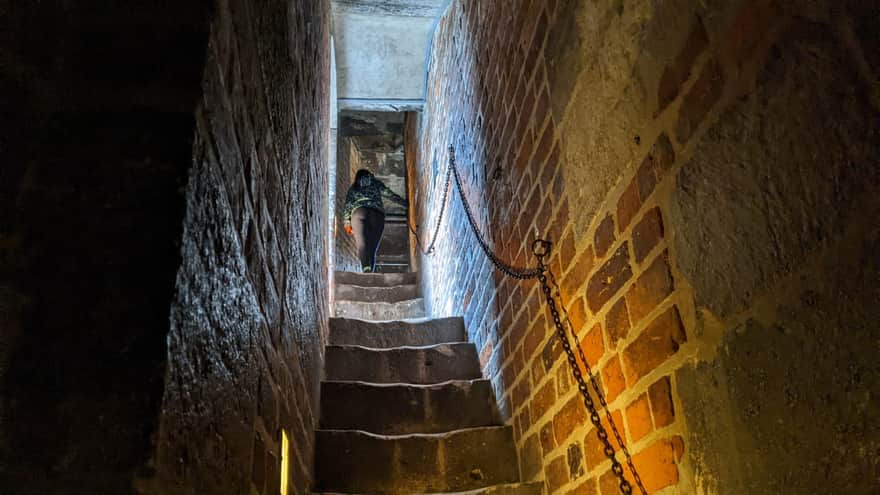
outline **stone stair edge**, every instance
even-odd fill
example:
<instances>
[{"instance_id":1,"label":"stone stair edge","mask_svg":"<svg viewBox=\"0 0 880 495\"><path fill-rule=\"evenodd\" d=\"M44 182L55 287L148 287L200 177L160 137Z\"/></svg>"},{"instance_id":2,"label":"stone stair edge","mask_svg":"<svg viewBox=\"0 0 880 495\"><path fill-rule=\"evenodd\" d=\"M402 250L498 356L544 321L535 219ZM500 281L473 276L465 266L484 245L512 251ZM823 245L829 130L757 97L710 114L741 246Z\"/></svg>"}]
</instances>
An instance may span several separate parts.
<instances>
[{"instance_id":1,"label":"stone stair edge","mask_svg":"<svg viewBox=\"0 0 880 495\"><path fill-rule=\"evenodd\" d=\"M453 379L442 382L427 384L393 383L379 383L356 380L324 380L320 382L322 386L326 384L333 385L353 385L377 388L386 388L401 387L427 389L447 387L460 384L462 385L466 384L471 385L478 382L483 382L490 383L491 381L487 378L475 378L473 379Z\"/></svg>"},{"instance_id":2,"label":"stone stair edge","mask_svg":"<svg viewBox=\"0 0 880 495\"><path fill-rule=\"evenodd\" d=\"M329 320L350 320L369 324L384 325L390 323L401 323L411 325L417 325L425 323L459 320L463 322L463 316L435 317L427 317L404 319L379 321L371 320L366 320L358 318L339 316L332 316Z\"/></svg>"},{"instance_id":3,"label":"stone stair edge","mask_svg":"<svg viewBox=\"0 0 880 495\"><path fill-rule=\"evenodd\" d=\"M541 494L540 489L543 488L544 481L533 481L531 482L524 482L500 484L472 490L455 492L424 492L410 495L472 495L493 492L500 489L503 490L529 489L533 488L539 490L537 493ZM327 492L326 492L310 492L314 495L371 495L364 493Z\"/></svg>"},{"instance_id":4,"label":"stone stair edge","mask_svg":"<svg viewBox=\"0 0 880 495\"><path fill-rule=\"evenodd\" d=\"M437 433L412 433L397 435L378 434L362 430L352 429L335 429L315 428L316 434L335 434L351 436L362 436L381 440L394 441L416 439L434 440L435 439L446 439L460 434L473 433L480 431L491 431L508 430L512 435L513 425L495 425L491 426L484 426L463 428Z\"/></svg>"},{"instance_id":5,"label":"stone stair edge","mask_svg":"<svg viewBox=\"0 0 880 495\"><path fill-rule=\"evenodd\" d=\"M449 342L418 346L409 346L411 345L382 348L377 348L353 344L329 344L325 345L325 351L329 349L340 350L345 350L352 349L379 352L391 352L403 350L433 350L436 348L447 346L448 347L458 347L475 346L472 342L463 341L461 342Z\"/></svg>"}]
</instances>

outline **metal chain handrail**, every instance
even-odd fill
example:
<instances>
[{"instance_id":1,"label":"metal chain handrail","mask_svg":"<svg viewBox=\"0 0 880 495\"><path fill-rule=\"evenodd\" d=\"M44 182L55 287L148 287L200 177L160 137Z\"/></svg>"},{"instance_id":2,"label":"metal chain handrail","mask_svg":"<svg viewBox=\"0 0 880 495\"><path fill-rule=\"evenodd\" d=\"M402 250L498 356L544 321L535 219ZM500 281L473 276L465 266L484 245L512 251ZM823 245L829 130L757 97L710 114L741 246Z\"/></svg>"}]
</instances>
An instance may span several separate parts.
<instances>
[{"instance_id":1,"label":"metal chain handrail","mask_svg":"<svg viewBox=\"0 0 880 495\"><path fill-rule=\"evenodd\" d=\"M548 257L552 248L552 242L544 239L536 239L532 246L532 251L538 261L536 268L518 268L504 261L494 253L480 231L464 192L460 175L455 165L454 147L449 146L449 159L441 208L428 249L424 249L416 229L410 225L410 229L417 241L419 247L425 255L433 255L440 227L446 208L451 179L454 178L467 219L481 249L496 268L503 273L517 279L538 279L560 341L575 380L589 414L589 419L596 429L596 434L603 446L603 452L612 463L612 471L618 480L620 491L625 495L631 495L634 491L632 485L625 477L623 467L616 458L616 451L610 441L608 433L593 399L590 395L590 389L578 362L579 357L587 373L587 376L614 436L636 483L643 495L647 495L647 491L636 469L631 456L609 410L605 397L580 345L577 345L578 355L573 351L568 332L564 328L569 328L572 337L577 344L577 336L564 305L559 305L564 315L565 325L556 304L557 299L561 301L560 289L554 274L544 260ZM551 289L550 282L556 290Z\"/></svg>"}]
</instances>

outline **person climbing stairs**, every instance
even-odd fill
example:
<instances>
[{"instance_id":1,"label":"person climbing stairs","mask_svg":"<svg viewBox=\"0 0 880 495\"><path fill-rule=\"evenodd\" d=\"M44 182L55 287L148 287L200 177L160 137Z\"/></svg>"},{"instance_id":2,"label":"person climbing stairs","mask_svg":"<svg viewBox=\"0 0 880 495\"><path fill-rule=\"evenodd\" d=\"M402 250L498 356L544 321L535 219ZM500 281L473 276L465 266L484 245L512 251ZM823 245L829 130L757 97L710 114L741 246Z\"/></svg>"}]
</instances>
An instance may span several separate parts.
<instances>
[{"instance_id":1,"label":"person climbing stairs","mask_svg":"<svg viewBox=\"0 0 880 495\"><path fill-rule=\"evenodd\" d=\"M511 426L502 423L489 381L482 377L476 347L467 341L462 318L425 319L424 301L418 297L416 273L368 274L336 272L336 317L330 319L329 341L325 355L325 378L321 390L321 418L316 434L315 493L470 493L508 495L541 495L542 482L521 483Z\"/></svg>"}]
</instances>

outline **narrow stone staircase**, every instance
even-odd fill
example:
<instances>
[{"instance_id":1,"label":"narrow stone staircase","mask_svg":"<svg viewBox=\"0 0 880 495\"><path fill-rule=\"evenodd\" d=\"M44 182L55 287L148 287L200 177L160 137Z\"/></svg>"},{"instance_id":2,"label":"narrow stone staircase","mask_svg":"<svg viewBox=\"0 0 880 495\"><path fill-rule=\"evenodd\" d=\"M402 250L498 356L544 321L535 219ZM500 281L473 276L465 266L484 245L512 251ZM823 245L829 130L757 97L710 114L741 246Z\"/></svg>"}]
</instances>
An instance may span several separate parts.
<instances>
[{"instance_id":1,"label":"narrow stone staircase","mask_svg":"<svg viewBox=\"0 0 880 495\"><path fill-rule=\"evenodd\" d=\"M512 495L541 495L542 483L521 483L511 427L501 424L489 380L482 379L476 348L466 340L462 318L424 319L424 303L418 296L415 273L362 274L336 273L336 318L331 318L329 341L326 351L325 380L322 384L320 429L316 432L315 491L320 493L375 494L458 493Z\"/></svg>"}]
</instances>

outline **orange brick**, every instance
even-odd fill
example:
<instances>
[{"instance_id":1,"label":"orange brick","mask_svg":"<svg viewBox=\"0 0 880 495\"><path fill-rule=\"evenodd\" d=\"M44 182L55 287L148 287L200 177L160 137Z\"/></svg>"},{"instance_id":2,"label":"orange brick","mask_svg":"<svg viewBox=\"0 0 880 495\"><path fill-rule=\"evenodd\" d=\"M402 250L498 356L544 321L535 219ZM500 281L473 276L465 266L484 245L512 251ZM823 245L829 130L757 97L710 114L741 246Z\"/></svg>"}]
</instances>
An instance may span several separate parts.
<instances>
[{"instance_id":1,"label":"orange brick","mask_svg":"<svg viewBox=\"0 0 880 495\"><path fill-rule=\"evenodd\" d=\"M547 373L547 371L540 356L539 356L534 359L531 367L532 381L536 384L540 382Z\"/></svg>"},{"instance_id":2,"label":"orange brick","mask_svg":"<svg viewBox=\"0 0 880 495\"><path fill-rule=\"evenodd\" d=\"M570 322L576 334L580 334L580 333L584 326L588 317L585 306L584 299L581 297L576 297L572 303L568 311Z\"/></svg>"},{"instance_id":3,"label":"orange brick","mask_svg":"<svg viewBox=\"0 0 880 495\"><path fill-rule=\"evenodd\" d=\"M619 482L612 470L608 470L599 478L599 483L601 495L618 495L622 492L619 486Z\"/></svg>"},{"instance_id":4,"label":"orange brick","mask_svg":"<svg viewBox=\"0 0 880 495\"><path fill-rule=\"evenodd\" d=\"M681 437L677 436L671 438L658 441L633 456L633 462L648 492L653 493L666 487L677 484L679 480L678 465L684 450L684 443Z\"/></svg>"},{"instance_id":5,"label":"orange brick","mask_svg":"<svg viewBox=\"0 0 880 495\"><path fill-rule=\"evenodd\" d=\"M540 432L540 438L543 455L546 457L556 446L555 440L555 436L553 430L553 422L549 420L546 424L541 427Z\"/></svg>"},{"instance_id":6,"label":"orange brick","mask_svg":"<svg viewBox=\"0 0 880 495\"><path fill-rule=\"evenodd\" d=\"M652 431L653 427L652 424L650 407L647 395L643 394L626 408L626 417L628 429L631 440L635 442L639 440Z\"/></svg>"},{"instance_id":7,"label":"orange brick","mask_svg":"<svg viewBox=\"0 0 880 495\"><path fill-rule=\"evenodd\" d=\"M641 263L650 252L660 241L664 235L664 230L661 212L659 208L655 207L646 212L642 219L634 226L631 237L632 237L634 255L637 263Z\"/></svg>"},{"instance_id":8,"label":"orange brick","mask_svg":"<svg viewBox=\"0 0 880 495\"><path fill-rule=\"evenodd\" d=\"M548 464L545 468L545 480L547 484L548 493L554 493L562 486L569 481L569 472L565 456L559 456Z\"/></svg>"},{"instance_id":9,"label":"orange brick","mask_svg":"<svg viewBox=\"0 0 880 495\"><path fill-rule=\"evenodd\" d=\"M563 444L573 431L582 426L588 422L587 413L580 393L567 402L560 411L557 412L553 420L553 426L555 439L558 444Z\"/></svg>"},{"instance_id":10,"label":"orange brick","mask_svg":"<svg viewBox=\"0 0 880 495\"><path fill-rule=\"evenodd\" d=\"M592 478L578 485L567 493L567 495L598 495L598 488L596 479Z\"/></svg>"},{"instance_id":11,"label":"orange brick","mask_svg":"<svg viewBox=\"0 0 880 495\"><path fill-rule=\"evenodd\" d=\"M575 264L569 271L560 283L560 289L563 304L567 307L573 298L582 294L581 291L594 264L594 256L592 247L589 247L578 256Z\"/></svg>"},{"instance_id":12,"label":"orange brick","mask_svg":"<svg viewBox=\"0 0 880 495\"><path fill-rule=\"evenodd\" d=\"M597 228L594 237L595 255L600 258L604 257L608 250L613 244L616 239L615 234L614 221L611 215L609 213L601 222Z\"/></svg>"},{"instance_id":13,"label":"orange brick","mask_svg":"<svg viewBox=\"0 0 880 495\"><path fill-rule=\"evenodd\" d=\"M597 430L594 426L586 435L584 439L584 452L587 465L591 470L596 468L600 464L608 459L604 452L604 447L597 435ZM611 445L615 450L619 450L620 446L617 442L613 434L604 411L599 411L601 422L607 433ZM612 416L613 420L619 432L623 435L623 414L619 411L613 411Z\"/></svg>"},{"instance_id":14,"label":"orange brick","mask_svg":"<svg viewBox=\"0 0 880 495\"><path fill-rule=\"evenodd\" d=\"M532 399L530 406L531 406L533 414L533 420L539 420L556 401L556 395L555 384L552 377L538 392Z\"/></svg>"},{"instance_id":15,"label":"orange brick","mask_svg":"<svg viewBox=\"0 0 880 495\"><path fill-rule=\"evenodd\" d=\"M525 361L529 361L536 355L538 350L546 338L546 321L543 315L530 325L528 333L526 334L523 346L523 355Z\"/></svg>"},{"instance_id":16,"label":"orange brick","mask_svg":"<svg viewBox=\"0 0 880 495\"><path fill-rule=\"evenodd\" d=\"M639 197L639 191L636 179L634 178L618 200L617 208L618 228L619 232L623 232L628 226L637 213L641 206L641 201Z\"/></svg>"},{"instance_id":17,"label":"orange brick","mask_svg":"<svg viewBox=\"0 0 880 495\"><path fill-rule=\"evenodd\" d=\"M620 363L619 356L614 356L605 366L602 370L602 377L607 400L610 404L626 387L626 383L623 371Z\"/></svg>"},{"instance_id":18,"label":"orange brick","mask_svg":"<svg viewBox=\"0 0 880 495\"><path fill-rule=\"evenodd\" d=\"M580 342L581 347L588 362L591 367L595 367L605 353L604 344L604 340L601 325L600 323L596 323L593 327Z\"/></svg>"},{"instance_id":19,"label":"orange brick","mask_svg":"<svg viewBox=\"0 0 880 495\"><path fill-rule=\"evenodd\" d=\"M559 367L556 373L557 387L557 394L559 398L565 395L574 383L570 366L566 365Z\"/></svg>"},{"instance_id":20,"label":"orange brick","mask_svg":"<svg viewBox=\"0 0 880 495\"><path fill-rule=\"evenodd\" d=\"M668 376L662 378L650 386L648 393L650 400L651 409L653 416L655 428L661 428L669 425L673 423L675 418L674 407L671 392L671 384Z\"/></svg>"},{"instance_id":21,"label":"orange brick","mask_svg":"<svg viewBox=\"0 0 880 495\"><path fill-rule=\"evenodd\" d=\"M687 339L677 308L674 306L656 318L643 332L640 336L623 351L623 359L626 366L626 378L628 383L634 384L640 379L676 353L680 347Z\"/></svg>"},{"instance_id":22,"label":"orange brick","mask_svg":"<svg viewBox=\"0 0 880 495\"><path fill-rule=\"evenodd\" d=\"M626 338L630 329L630 322L626 300L625 298L620 298L609 310L606 316L606 331L608 332L610 343L610 348L613 349L617 346L618 341Z\"/></svg>"},{"instance_id":23,"label":"orange brick","mask_svg":"<svg viewBox=\"0 0 880 495\"><path fill-rule=\"evenodd\" d=\"M633 276L629 260L628 242L624 242L608 259L596 273L591 276L586 288L586 296L589 308L594 313L600 310L624 285Z\"/></svg>"},{"instance_id":24,"label":"orange brick","mask_svg":"<svg viewBox=\"0 0 880 495\"><path fill-rule=\"evenodd\" d=\"M530 394L532 389L530 381L526 375L525 378L515 385L511 393L512 407L515 410L527 403Z\"/></svg>"},{"instance_id":25,"label":"orange brick","mask_svg":"<svg viewBox=\"0 0 880 495\"><path fill-rule=\"evenodd\" d=\"M667 259L668 254L664 252L646 269L627 293L626 298L630 316L633 324L636 324L665 299L674 289L674 285Z\"/></svg>"}]
</instances>

